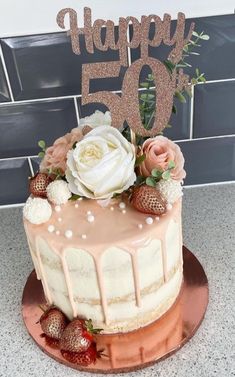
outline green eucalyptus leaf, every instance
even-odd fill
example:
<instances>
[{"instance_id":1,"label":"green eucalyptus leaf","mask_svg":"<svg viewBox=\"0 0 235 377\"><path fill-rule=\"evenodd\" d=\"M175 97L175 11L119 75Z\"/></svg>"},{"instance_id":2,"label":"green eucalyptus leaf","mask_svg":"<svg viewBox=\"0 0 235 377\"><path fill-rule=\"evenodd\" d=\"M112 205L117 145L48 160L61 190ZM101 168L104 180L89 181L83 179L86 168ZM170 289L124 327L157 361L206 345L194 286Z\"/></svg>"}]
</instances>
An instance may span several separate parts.
<instances>
[{"instance_id":1,"label":"green eucalyptus leaf","mask_svg":"<svg viewBox=\"0 0 235 377\"><path fill-rule=\"evenodd\" d=\"M38 153L38 157L40 158L44 158L45 153L41 151L41 152Z\"/></svg>"},{"instance_id":2,"label":"green eucalyptus leaf","mask_svg":"<svg viewBox=\"0 0 235 377\"><path fill-rule=\"evenodd\" d=\"M195 30L194 32L193 30L192 35L198 37L199 36L197 32Z\"/></svg>"},{"instance_id":3,"label":"green eucalyptus leaf","mask_svg":"<svg viewBox=\"0 0 235 377\"><path fill-rule=\"evenodd\" d=\"M204 35L200 35L199 38L206 41L210 39L209 35L203 34Z\"/></svg>"},{"instance_id":4,"label":"green eucalyptus leaf","mask_svg":"<svg viewBox=\"0 0 235 377\"><path fill-rule=\"evenodd\" d=\"M170 160L168 164L168 169L172 169L175 168L175 162L172 160Z\"/></svg>"},{"instance_id":5,"label":"green eucalyptus leaf","mask_svg":"<svg viewBox=\"0 0 235 377\"><path fill-rule=\"evenodd\" d=\"M168 70L171 74L175 68L175 64L173 64L170 60L166 60L163 62L165 66Z\"/></svg>"},{"instance_id":6,"label":"green eucalyptus leaf","mask_svg":"<svg viewBox=\"0 0 235 377\"><path fill-rule=\"evenodd\" d=\"M139 186L140 185L144 183L146 179L145 177L141 176L137 176L137 178L135 182L135 185Z\"/></svg>"},{"instance_id":7,"label":"green eucalyptus leaf","mask_svg":"<svg viewBox=\"0 0 235 377\"><path fill-rule=\"evenodd\" d=\"M146 179L146 183L147 185L152 187L156 187L156 182L154 178L152 177L147 177Z\"/></svg>"},{"instance_id":8,"label":"green eucalyptus leaf","mask_svg":"<svg viewBox=\"0 0 235 377\"><path fill-rule=\"evenodd\" d=\"M46 144L44 140L40 140L38 143L38 146L44 150L46 146Z\"/></svg>"},{"instance_id":9,"label":"green eucalyptus leaf","mask_svg":"<svg viewBox=\"0 0 235 377\"><path fill-rule=\"evenodd\" d=\"M72 195L69 200L74 201L80 198L80 196L75 194L72 194Z\"/></svg>"},{"instance_id":10,"label":"green eucalyptus leaf","mask_svg":"<svg viewBox=\"0 0 235 377\"><path fill-rule=\"evenodd\" d=\"M163 172L164 171L155 168L155 170L154 168L151 172L151 174L154 178L158 178L161 177L161 176Z\"/></svg>"},{"instance_id":11,"label":"green eucalyptus leaf","mask_svg":"<svg viewBox=\"0 0 235 377\"><path fill-rule=\"evenodd\" d=\"M145 160L146 156L147 155L143 154L142 155L137 157L135 162L135 166L138 166Z\"/></svg>"},{"instance_id":12,"label":"green eucalyptus leaf","mask_svg":"<svg viewBox=\"0 0 235 377\"><path fill-rule=\"evenodd\" d=\"M144 88L149 88L149 83L145 82L141 82L143 83L140 83L140 86Z\"/></svg>"},{"instance_id":13,"label":"green eucalyptus leaf","mask_svg":"<svg viewBox=\"0 0 235 377\"><path fill-rule=\"evenodd\" d=\"M181 92L177 91L175 91L175 97L178 98L181 103L186 103L186 100L184 96Z\"/></svg>"},{"instance_id":14,"label":"green eucalyptus leaf","mask_svg":"<svg viewBox=\"0 0 235 377\"><path fill-rule=\"evenodd\" d=\"M168 180L170 177L170 172L171 171L167 170L162 174L162 178L165 180Z\"/></svg>"},{"instance_id":15,"label":"green eucalyptus leaf","mask_svg":"<svg viewBox=\"0 0 235 377\"><path fill-rule=\"evenodd\" d=\"M201 75L199 78L199 81L202 82L206 82L206 81L205 77Z\"/></svg>"}]
</instances>

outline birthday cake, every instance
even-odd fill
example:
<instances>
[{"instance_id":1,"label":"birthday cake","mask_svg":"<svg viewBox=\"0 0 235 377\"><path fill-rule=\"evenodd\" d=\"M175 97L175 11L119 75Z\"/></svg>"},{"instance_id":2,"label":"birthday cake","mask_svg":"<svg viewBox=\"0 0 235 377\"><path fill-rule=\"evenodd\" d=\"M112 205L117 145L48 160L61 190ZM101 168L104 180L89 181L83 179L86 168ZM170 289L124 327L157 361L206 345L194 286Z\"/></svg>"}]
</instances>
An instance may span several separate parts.
<instances>
[{"instance_id":1,"label":"birthday cake","mask_svg":"<svg viewBox=\"0 0 235 377\"><path fill-rule=\"evenodd\" d=\"M159 318L174 302L180 290L182 278L181 182L185 175L183 168L183 157L179 147L168 139L161 136L147 140L143 146L146 156L137 169L146 175L157 162L166 168L158 173L168 172L173 177L166 180L156 178L156 188L144 184L134 187L136 179L135 166L135 149L118 131L106 124L92 129L83 138L79 128L56 141L54 145L48 149L41 165L41 172L30 183L32 194L24 208L26 234L38 279L41 279L47 303L57 306L71 320L76 317L91 318L95 326L101 328L106 332L124 332L139 328ZM64 161L61 155L56 167L56 154L63 148L67 149L75 137L80 138L75 147L66 153L67 165L65 173L66 181L59 178L52 180L45 172L53 162L54 168L63 170ZM102 117L102 113L95 113L93 117ZM73 201L72 193L77 195ZM44 194L49 199L42 199ZM92 199L87 198L88 194Z\"/></svg>"},{"instance_id":2,"label":"birthday cake","mask_svg":"<svg viewBox=\"0 0 235 377\"><path fill-rule=\"evenodd\" d=\"M86 48L89 53L94 53L93 45L103 51L110 47L119 51L120 61L84 64L82 68L82 104L101 102L110 110L103 113L99 111L79 121L78 127L56 140L52 146L47 147L44 141L39 141L41 162L39 171L29 182L30 195L23 209L25 230L37 277L41 281L48 308L39 320L44 335L59 342L59 347L64 357L72 361L88 363L96 354L93 335L102 330L104 334L129 332L145 326L155 321L170 309L179 296L183 280L182 236L181 213L183 179L187 176L184 167L184 158L178 145L162 135L172 113L177 113L173 98L177 97L181 102L185 102L185 95L190 93L191 85L206 80L196 69L196 76L190 80L181 68L188 66L185 60L200 39L209 39L202 33L193 32L194 26L192 22L186 38L184 29L185 17L179 12L175 34L170 37L170 15L164 15L163 21L157 16L142 17L141 24L132 16L133 34L132 40L125 39L130 18L120 18L119 25L120 31L117 45L112 39L114 25L112 21L97 20L91 28L91 11L86 7L84 11L84 28L78 28L76 11L67 8L59 12L57 20L59 26L65 29L64 18L69 13L71 43L74 53L78 54L82 51L76 33L85 35ZM121 66L128 67L127 47L134 48L140 46L141 57L130 65L125 74L121 94L106 92L90 93L89 83L92 78L118 77ZM175 46L164 63L148 56L148 46L157 47L161 42L169 46ZM139 87L139 76L145 64L153 71ZM149 29L152 19L155 23L155 37L149 40ZM105 41L101 37L102 25L107 27Z\"/></svg>"}]
</instances>

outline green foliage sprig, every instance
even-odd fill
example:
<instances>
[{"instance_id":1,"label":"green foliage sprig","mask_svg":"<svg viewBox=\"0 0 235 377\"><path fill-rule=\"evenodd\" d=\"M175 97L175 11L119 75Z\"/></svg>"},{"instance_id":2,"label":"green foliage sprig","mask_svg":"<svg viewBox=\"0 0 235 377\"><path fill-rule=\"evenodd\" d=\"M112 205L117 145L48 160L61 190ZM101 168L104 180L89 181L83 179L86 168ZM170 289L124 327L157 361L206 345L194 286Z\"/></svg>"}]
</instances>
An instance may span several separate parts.
<instances>
[{"instance_id":1,"label":"green foliage sprig","mask_svg":"<svg viewBox=\"0 0 235 377\"><path fill-rule=\"evenodd\" d=\"M175 168L175 164L174 161L169 161L168 166L169 167L165 170L156 168L151 171L151 176L150 176L145 179L145 183L149 186L154 187L156 187L157 183L162 179L165 180L169 180L171 176L171 170Z\"/></svg>"},{"instance_id":2,"label":"green foliage sprig","mask_svg":"<svg viewBox=\"0 0 235 377\"><path fill-rule=\"evenodd\" d=\"M42 150L38 153L38 157L43 158L45 155L46 148L46 144L44 140L40 140L38 143L38 145L41 149Z\"/></svg>"},{"instance_id":3,"label":"green foliage sprig","mask_svg":"<svg viewBox=\"0 0 235 377\"><path fill-rule=\"evenodd\" d=\"M152 74L148 74L148 75L144 82L140 83L141 90L139 96L139 102L140 114L142 122L144 128L148 130L152 127L155 115L155 108L156 94L154 84L154 77ZM199 52L195 51L194 52L195 48L201 48L200 41L205 41L209 40L209 36L203 32L199 33L194 31L191 39L184 47L183 51L182 58L179 63L175 64L169 60L166 60L163 62L171 75L175 71L179 74L179 70L183 68L190 68L191 66L186 60L192 55L200 55ZM191 84L195 85L199 83L203 83L206 81L204 73L200 73L199 69L196 67L195 73L191 79ZM190 91L184 88L180 91L176 90L173 97L177 98L181 103L186 103L186 95L192 96ZM130 141L130 132L129 127L125 127L123 131L123 135ZM137 145L141 145L146 138L136 135L136 139ZM173 104L172 113L177 114L177 108L175 104ZM165 128L169 128L172 126L168 124Z\"/></svg>"}]
</instances>

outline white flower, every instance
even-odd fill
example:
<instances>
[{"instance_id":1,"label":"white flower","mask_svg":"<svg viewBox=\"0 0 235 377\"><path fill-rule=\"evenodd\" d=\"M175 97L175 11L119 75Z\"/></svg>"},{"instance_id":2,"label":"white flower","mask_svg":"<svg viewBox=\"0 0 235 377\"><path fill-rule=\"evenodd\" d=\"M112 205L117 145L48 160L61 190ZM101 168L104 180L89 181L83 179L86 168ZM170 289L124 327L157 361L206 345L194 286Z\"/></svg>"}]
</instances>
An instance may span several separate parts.
<instances>
[{"instance_id":1,"label":"white flower","mask_svg":"<svg viewBox=\"0 0 235 377\"><path fill-rule=\"evenodd\" d=\"M71 192L69 189L68 183L62 180L55 180L48 185L46 191L47 189L47 196L50 201L54 204L58 205L63 204L65 204L71 196Z\"/></svg>"},{"instance_id":2,"label":"white flower","mask_svg":"<svg viewBox=\"0 0 235 377\"><path fill-rule=\"evenodd\" d=\"M23 209L23 214L26 219L33 224L37 224L38 225L47 222L50 218L52 213L52 209L51 206L47 200L48 199L37 198L33 198L29 197L27 200Z\"/></svg>"},{"instance_id":3,"label":"white flower","mask_svg":"<svg viewBox=\"0 0 235 377\"><path fill-rule=\"evenodd\" d=\"M80 119L79 126L83 126L82 127L86 125L90 126L91 128L95 128L99 126L111 126L112 119L111 118L111 114L108 110L104 113L98 110L96 110L93 114L84 118Z\"/></svg>"},{"instance_id":4,"label":"white flower","mask_svg":"<svg viewBox=\"0 0 235 377\"><path fill-rule=\"evenodd\" d=\"M168 202L166 203L172 204L183 195L182 191L182 187L180 182L173 179L166 180L162 179L157 184L157 188L161 194L163 198Z\"/></svg>"},{"instance_id":5,"label":"white flower","mask_svg":"<svg viewBox=\"0 0 235 377\"><path fill-rule=\"evenodd\" d=\"M68 152L67 159L67 164L66 177L71 191L75 194L87 197L93 199L106 199L110 198L116 193L121 193L132 185L136 178L134 170L135 158L135 150L133 145L126 140L118 130L112 127L101 126L89 132L76 146L75 149Z\"/></svg>"}]
</instances>

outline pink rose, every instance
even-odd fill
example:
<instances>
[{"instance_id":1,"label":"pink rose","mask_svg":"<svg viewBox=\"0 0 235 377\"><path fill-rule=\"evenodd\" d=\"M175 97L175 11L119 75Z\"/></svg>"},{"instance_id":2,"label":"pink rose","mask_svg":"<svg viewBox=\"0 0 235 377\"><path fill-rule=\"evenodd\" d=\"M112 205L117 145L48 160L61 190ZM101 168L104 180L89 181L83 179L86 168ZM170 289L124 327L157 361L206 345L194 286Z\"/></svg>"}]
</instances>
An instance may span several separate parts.
<instances>
[{"instance_id":1,"label":"pink rose","mask_svg":"<svg viewBox=\"0 0 235 377\"><path fill-rule=\"evenodd\" d=\"M45 155L40 165L40 172L45 172L51 168L52 170L59 169L64 174L66 169L67 155L68 151L72 148L74 143L80 141L83 137L82 130L78 128L73 128L71 132L55 140L54 144L46 149Z\"/></svg>"},{"instance_id":2,"label":"pink rose","mask_svg":"<svg viewBox=\"0 0 235 377\"><path fill-rule=\"evenodd\" d=\"M142 151L146 156L145 160L141 164L139 168L140 170L140 174L146 177L151 176L151 171L155 168L159 168L165 170L167 170L169 162L172 161L175 163L175 167L171 171L171 178L175 180L180 181L184 179L186 175L184 168L184 159L183 155L179 146L167 138L162 136L157 136L154 138L147 139L144 143L142 147Z\"/></svg>"}]
</instances>

